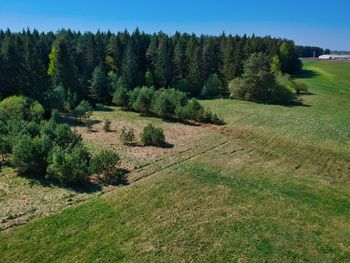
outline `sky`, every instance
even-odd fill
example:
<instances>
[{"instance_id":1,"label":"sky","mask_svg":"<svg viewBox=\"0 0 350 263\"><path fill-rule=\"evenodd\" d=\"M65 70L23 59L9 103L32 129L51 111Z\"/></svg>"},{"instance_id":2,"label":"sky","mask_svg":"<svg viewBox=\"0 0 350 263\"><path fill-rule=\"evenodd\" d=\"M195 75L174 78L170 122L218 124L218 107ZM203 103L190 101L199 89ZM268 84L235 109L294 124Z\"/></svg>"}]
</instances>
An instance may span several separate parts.
<instances>
[{"instance_id":1,"label":"sky","mask_svg":"<svg viewBox=\"0 0 350 263\"><path fill-rule=\"evenodd\" d=\"M205 34L219 34L223 32L230 34L253 34L261 36L269 35L291 39L302 45L312 45L333 50L350 50L350 0L284 0L242 0L238 1L234 0L178 0L172 1L150 0L144 1L126 0L122 1L116 0L100 0L96 1L86 0L0 0L0 29L10 29L18 32L24 28L35 29L42 31L56 31L62 28L84 31L110 30L115 32L127 29L132 32L137 26L143 31L150 33L161 31L171 34L177 31L190 33Z\"/></svg>"}]
</instances>

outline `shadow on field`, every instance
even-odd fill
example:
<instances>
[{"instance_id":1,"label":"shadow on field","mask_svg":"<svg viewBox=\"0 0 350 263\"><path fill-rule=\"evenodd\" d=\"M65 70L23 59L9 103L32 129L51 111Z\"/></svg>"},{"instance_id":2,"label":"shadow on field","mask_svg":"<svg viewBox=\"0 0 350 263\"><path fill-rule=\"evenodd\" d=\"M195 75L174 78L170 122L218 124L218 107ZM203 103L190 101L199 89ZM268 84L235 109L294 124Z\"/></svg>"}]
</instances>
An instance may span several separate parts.
<instances>
[{"instance_id":1,"label":"shadow on field","mask_svg":"<svg viewBox=\"0 0 350 263\"><path fill-rule=\"evenodd\" d=\"M77 119L73 116L69 115L64 115L66 116L62 116L60 122L62 124L67 124L71 127L86 127L86 125L81 121ZM94 125L98 124L102 122L101 120L89 119L92 121L92 125Z\"/></svg>"},{"instance_id":2,"label":"shadow on field","mask_svg":"<svg viewBox=\"0 0 350 263\"><path fill-rule=\"evenodd\" d=\"M34 184L39 184L43 186L44 187L53 187L53 186L72 190L73 191L79 193L86 193L88 194L98 192L102 190L102 186L99 184L93 182L85 183L84 185L80 186L71 185L69 186L60 184L45 178L45 177L40 176L28 175L18 175L25 178L33 185Z\"/></svg>"},{"instance_id":3,"label":"shadow on field","mask_svg":"<svg viewBox=\"0 0 350 263\"><path fill-rule=\"evenodd\" d=\"M310 78L320 75L318 72L311 70L302 69L302 70L297 73L297 74L292 77L294 78Z\"/></svg>"},{"instance_id":4,"label":"shadow on field","mask_svg":"<svg viewBox=\"0 0 350 263\"><path fill-rule=\"evenodd\" d=\"M101 112L110 112L115 111L107 106L103 105L97 105L95 109L94 110L94 111Z\"/></svg>"}]
</instances>

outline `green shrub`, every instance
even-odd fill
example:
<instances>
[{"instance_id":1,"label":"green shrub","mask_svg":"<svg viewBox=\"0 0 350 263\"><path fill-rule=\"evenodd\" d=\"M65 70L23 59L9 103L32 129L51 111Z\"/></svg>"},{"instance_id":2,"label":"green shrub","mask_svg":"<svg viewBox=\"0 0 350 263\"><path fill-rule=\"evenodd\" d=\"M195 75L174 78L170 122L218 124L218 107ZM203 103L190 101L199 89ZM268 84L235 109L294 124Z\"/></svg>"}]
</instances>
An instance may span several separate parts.
<instances>
[{"instance_id":1,"label":"green shrub","mask_svg":"<svg viewBox=\"0 0 350 263\"><path fill-rule=\"evenodd\" d=\"M113 94L113 97L112 102L117 106L124 107L122 108L127 108L129 103L129 100L128 91L126 87L122 86L123 87L118 87Z\"/></svg>"},{"instance_id":2,"label":"green shrub","mask_svg":"<svg viewBox=\"0 0 350 263\"><path fill-rule=\"evenodd\" d=\"M165 141L165 138L163 130L160 128L155 127L151 124L147 124L149 125L145 126L141 135L141 141L143 145L148 146L160 146L164 145Z\"/></svg>"},{"instance_id":3,"label":"green shrub","mask_svg":"<svg viewBox=\"0 0 350 263\"><path fill-rule=\"evenodd\" d=\"M40 124L39 124L35 122L25 122L22 128L22 130L21 134L23 134L28 135L32 137L36 137L40 135L41 128Z\"/></svg>"},{"instance_id":4,"label":"green shrub","mask_svg":"<svg viewBox=\"0 0 350 263\"><path fill-rule=\"evenodd\" d=\"M219 95L220 95L220 93L224 93L222 91L222 84L220 80L217 75L218 74L211 74L208 79L203 88L201 92L201 96L204 97L215 97ZM223 94L221 94L221 95L225 95Z\"/></svg>"},{"instance_id":5,"label":"green shrub","mask_svg":"<svg viewBox=\"0 0 350 263\"><path fill-rule=\"evenodd\" d=\"M103 128L105 132L110 132L111 131L110 127L111 123L111 120L110 122L107 118L104 122L104 124Z\"/></svg>"},{"instance_id":6,"label":"green shrub","mask_svg":"<svg viewBox=\"0 0 350 263\"><path fill-rule=\"evenodd\" d=\"M35 101L23 96L13 96L5 99L0 102L0 117L5 120L12 119L22 120L29 121L39 121L43 119L44 109L41 104Z\"/></svg>"},{"instance_id":7,"label":"green shrub","mask_svg":"<svg viewBox=\"0 0 350 263\"><path fill-rule=\"evenodd\" d=\"M74 116L79 119L83 121L87 120L91 115L92 113L92 107L87 101L83 100L73 111Z\"/></svg>"},{"instance_id":8,"label":"green shrub","mask_svg":"<svg viewBox=\"0 0 350 263\"><path fill-rule=\"evenodd\" d=\"M165 89L161 89L163 90L159 90L155 96L154 102L153 105L153 112L162 118L169 118L175 115L176 103L175 98L171 97L171 95L169 91Z\"/></svg>"},{"instance_id":9,"label":"green shrub","mask_svg":"<svg viewBox=\"0 0 350 263\"><path fill-rule=\"evenodd\" d=\"M90 163L91 157L89 153L85 147L81 144L76 144L73 148L65 149L61 147L57 146L53 148L49 157L47 172L47 178L58 182L65 185L81 185L88 182L91 174Z\"/></svg>"},{"instance_id":10,"label":"green shrub","mask_svg":"<svg viewBox=\"0 0 350 263\"><path fill-rule=\"evenodd\" d=\"M182 109L182 111L179 111L178 115L184 120L188 119L189 120L196 120L200 119L202 114L203 114L204 109L203 107L198 100L194 99L191 99Z\"/></svg>"},{"instance_id":11,"label":"green shrub","mask_svg":"<svg viewBox=\"0 0 350 263\"><path fill-rule=\"evenodd\" d=\"M291 85L293 89L294 89L297 94L299 94L303 93L308 94L309 92L307 84L306 84L302 82L299 83L294 81L291 81Z\"/></svg>"},{"instance_id":12,"label":"green shrub","mask_svg":"<svg viewBox=\"0 0 350 263\"><path fill-rule=\"evenodd\" d=\"M14 146L12 150L12 162L13 166L17 169L20 174L28 175L44 175L47 165L47 158L50 150L51 144L50 140L46 137L38 138L40 137L32 138L28 135L24 135L19 138L17 142Z\"/></svg>"},{"instance_id":13,"label":"green shrub","mask_svg":"<svg viewBox=\"0 0 350 263\"><path fill-rule=\"evenodd\" d=\"M91 163L92 171L95 173L101 175L102 173L103 177L102 179L99 175L99 180L106 183L112 184L117 182L119 178L120 174L119 172L118 174L117 164L120 159L118 154L114 152L110 151L103 151L92 159L92 165Z\"/></svg>"},{"instance_id":14,"label":"green shrub","mask_svg":"<svg viewBox=\"0 0 350 263\"><path fill-rule=\"evenodd\" d=\"M70 128L67 124L63 124L61 125L57 125L54 134L54 143L63 148L72 148L77 144L81 142L82 140L81 136Z\"/></svg>"},{"instance_id":15,"label":"green shrub","mask_svg":"<svg viewBox=\"0 0 350 263\"><path fill-rule=\"evenodd\" d=\"M134 130L131 128L127 130L124 126L121 131L120 138L121 142L125 145L129 145L133 144L135 139Z\"/></svg>"},{"instance_id":16,"label":"green shrub","mask_svg":"<svg viewBox=\"0 0 350 263\"><path fill-rule=\"evenodd\" d=\"M137 96L136 100L132 103L132 107L135 111L143 113L149 113L151 109L151 105L154 94L155 93L154 88L142 87L138 93Z\"/></svg>"},{"instance_id":17,"label":"green shrub","mask_svg":"<svg viewBox=\"0 0 350 263\"><path fill-rule=\"evenodd\" d=\"M59 111L57 109L53 109L51 113L51 120L55 122L55 123L59 122L61 116L60 115Z\"/></svg>"},{"instance_id":18,"label":"green shrub","mask_svg":"<svg viewBox=\"0 0 350 263\"><path fill-rule=\"evenodd\" d=\"M133 105L136 100L141 89L140 87L136 87L135 89L128 91L127 96L128 94L128 102L127 106L125 106L126 109L133 110Z\"/></svg>"},{"instance_id":19,"label":"green shrub","mask_svg":"<svg viewBox=\"0 0 350 263\"><path fill-rule=\"evenodd\" d=\"M51 141L55 141L56 139L56 132L57 126L58 126L56 122L51 119L48 121L42 121L40 127L40 132L41 136L47 136Z\"/></svg>"},{"instance_id":20,"label":"green shrub","mask_svg":"<svg viewBox=\"0 0 350 263\"><path fill-rule=\"evenodd\" d=\"M87 119L85 122L85 126L86 126L88 131L92 131L92 129L94 122L92 119Z\"/></svg>"},{"instance_id":21,"label":"green shrub","mask_svg":"<svg viewBox=\"0 0 350 263\"><path fill-rule=\"evenodd\" d=\"M0 136L0 151L1 159L4 160L7 155L11 153L11 147L12 149L11 140L10 142L9 137L5 136L1 135L3 136Z\"/></svg>"},{"instance_id":22,"label":"green shrub","mask_svg":"<svg viewBox=\"0 0 350 263\"><path fill-rule=\"evenodd\" d=\"M48 97L46 102L45 105L47 109L56 109L60 111L64 111L65 109L65 102L67 95L65 90L63 86L60 85L60 86L55 87L48 92Z\"/></svg>"}]
</instances>

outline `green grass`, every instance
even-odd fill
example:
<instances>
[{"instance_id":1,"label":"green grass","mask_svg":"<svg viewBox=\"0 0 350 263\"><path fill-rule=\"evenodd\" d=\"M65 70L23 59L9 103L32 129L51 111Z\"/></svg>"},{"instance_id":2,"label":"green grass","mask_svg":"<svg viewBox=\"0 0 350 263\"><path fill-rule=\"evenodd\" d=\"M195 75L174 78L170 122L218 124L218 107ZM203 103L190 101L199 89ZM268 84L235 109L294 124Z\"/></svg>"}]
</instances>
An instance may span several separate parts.
<instances>
[{"instance_id":1,"label":"green grass","mask_svg":"<svg viewBox=\"0 0 350 263\"><path fill-rule=\"evenodd\" d=\"M350 110L350 63L321 62L305 61L304 69L309 70L308 77L299 77L296 81L306 81L313 95L302 96L303 103L310 106L286 106L258 104L233 100L212 100L203 102L214 111L222 115L228 124L222 132L214 132L209 128L202 145L192 150L165 159L142 170L149 176L142 180L49 216L34 221L23 226L0 233L0 253L2 262L117 262L237 262L350 262ZM133 113L115 111L109 113L108 117L130 119L136 122L145 118Z\"/></svg>"}]
</instances>

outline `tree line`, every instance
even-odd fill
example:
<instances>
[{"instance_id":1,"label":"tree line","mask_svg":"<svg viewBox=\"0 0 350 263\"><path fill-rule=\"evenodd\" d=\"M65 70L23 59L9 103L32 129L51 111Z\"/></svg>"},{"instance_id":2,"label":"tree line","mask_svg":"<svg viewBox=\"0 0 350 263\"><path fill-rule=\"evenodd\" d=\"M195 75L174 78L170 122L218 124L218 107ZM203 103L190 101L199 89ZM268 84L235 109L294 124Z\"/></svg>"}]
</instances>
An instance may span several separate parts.
<instances>
[{"instance_id":1,"label":"tree line","mask_svg":"<svg viewBox=\"0 0 350 263\"><path fill-rule=\"evenodd\" d=\"M190 96L206 95L211 96L216 95L224 96L228 95L228 84L231 80L241 76L243 72L243 62L254 53L261 52L272 58L277 56L280 62L280 70L284 73L292 74L300 69L301 63L298 58L298 50L293 41L268 36L264 37L230 35L222 34L218 36L214 36L177 33L170 35L161 32L153 34L147 34L137 29L131 33L127 31L115 33L98 31L94 33L88 32L82 33L69 30L61 30L55 33L51 32L41 33L37 31L23 30L22 32L0 31L0 98L16 95L22 95L38 101L47 109L53 108L70 110L75 108L83 99L93 104L98 102L105 103L110 103L117 86L122 83L127 90L132 90L137 87L172 88L186 93ZM212 89L213 85L219 86L217 91Z\"/></svg>"},{"instance_id":2,"label":"tree line","mask_svg":"<svg viewBox=\"0 0 350 263\"><path fill-rule=\"evenodd\" d=\"M312 57L316 57L316 58L324 54L329 54L331 53L330 49L323 49L319 47L311 46L296 46L296 50L298 57L305 57L303 58Z\"/></svg>"}]
</instances>

